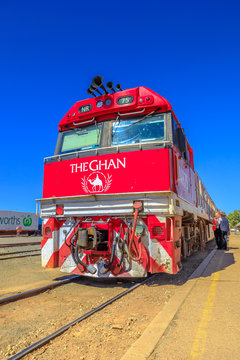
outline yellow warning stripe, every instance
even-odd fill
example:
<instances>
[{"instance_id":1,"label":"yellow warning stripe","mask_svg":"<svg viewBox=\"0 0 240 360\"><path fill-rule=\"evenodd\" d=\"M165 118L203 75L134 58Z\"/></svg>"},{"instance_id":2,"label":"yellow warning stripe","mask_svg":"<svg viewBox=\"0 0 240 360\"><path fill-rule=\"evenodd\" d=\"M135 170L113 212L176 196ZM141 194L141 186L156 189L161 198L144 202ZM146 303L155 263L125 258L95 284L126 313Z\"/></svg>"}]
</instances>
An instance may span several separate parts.
<instances>
[{"instance_id":1,"label":"yellow warning stripe","mask_svg":"<svg viewBox=\"0 0 240 360\"><path fill-rule=\"evenodd\" d=\"M205 351L205 346L207 338L207 331L211 317L212 312L216 294L216 290L220 274L219 269L222 263L223 259L223 254L220 259L218 264L216 273L214 275L210 285L208 294L206 302L204 306L201 319L199 323L195 338L192 347L190 355L190 359L202 359L203 355Z\"/></svg>"}]
</instances>

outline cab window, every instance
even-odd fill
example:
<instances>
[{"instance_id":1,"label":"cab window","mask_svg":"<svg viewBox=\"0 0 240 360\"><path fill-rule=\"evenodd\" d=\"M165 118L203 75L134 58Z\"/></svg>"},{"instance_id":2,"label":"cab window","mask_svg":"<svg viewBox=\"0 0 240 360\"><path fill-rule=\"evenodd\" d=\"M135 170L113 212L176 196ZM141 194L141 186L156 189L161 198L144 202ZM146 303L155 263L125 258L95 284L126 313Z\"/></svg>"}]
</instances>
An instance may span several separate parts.
<instances>
[{"instance_id":1,"label":"cab window","mask_svg":"<svg viewBox=\"0 0 240 360\"><path fill-rule=\"evenodd\" d=\"M138 143L142 143L160 141L165 139L164 115L156 115L158 116L145 117L137 119L117 120L113 122L112 127L112 136L111 145L121 145Z\"/></svg>"},{"instance_id":2,"label":"cab window","mask_svg":"<svg viewBox=\"0 0 240 360\"><path fill-rule=\"evenodd\" d=\"M63 134L62 139L60 150L60 153L63 154L69 152L70 152L93 149L99 147L101 135L102 127L101 123L97 125L95 125L81 128L77 128L73 130L67 132Z\"/></svg>"}]
</instances>

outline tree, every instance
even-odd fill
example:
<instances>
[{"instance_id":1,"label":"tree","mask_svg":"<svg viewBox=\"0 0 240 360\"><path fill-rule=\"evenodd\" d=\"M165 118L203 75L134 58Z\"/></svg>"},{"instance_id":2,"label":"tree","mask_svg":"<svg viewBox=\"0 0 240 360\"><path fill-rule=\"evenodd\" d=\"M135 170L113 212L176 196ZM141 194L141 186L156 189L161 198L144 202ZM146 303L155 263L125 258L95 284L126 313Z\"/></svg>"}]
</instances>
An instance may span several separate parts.
<instances>
[{"instance_id":1,"label":"tree","mask_svg":"<svg viewBox=\"0 0 240 360\"><path fill-rule=\"evenodd\" d=\"M227 217L229 221L230 227L231 228L236 226L236 224L240 222L240 210L235 210L233 213L229 213Z\"/></svg>"}]
</instances>

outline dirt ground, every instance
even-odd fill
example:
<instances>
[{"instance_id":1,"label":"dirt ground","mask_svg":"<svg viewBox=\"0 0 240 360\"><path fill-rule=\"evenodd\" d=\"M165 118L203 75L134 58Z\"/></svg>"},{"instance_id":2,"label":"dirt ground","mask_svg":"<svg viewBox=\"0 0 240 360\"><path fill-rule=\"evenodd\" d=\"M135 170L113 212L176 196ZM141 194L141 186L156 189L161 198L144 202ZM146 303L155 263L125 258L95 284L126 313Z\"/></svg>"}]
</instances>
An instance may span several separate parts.
<instances>
[{"instance_id":1,"label":"dirt ground","mask_svg":"<svg viewBox=\"0 0 240 360\"><path fill-rule=\"evenodd\" d=\"M45 269L41 267L41 256L39 256L9 259L10 260L0 260L0 296L1 298L42 286L52 282L61 276L59 269ZM18 238L14 237L0 237L0 244L22 242L38 242L42 239L39 237L22 237ZM36 245L17 247L0 248L0 253L18 252L40 249L40 244ZM13 254L8 256L14 256Z\"/></svg>"},{"instance_id":2,"label":"dirt ground","mask_svg":"<svg viewBox=\"0 0 240 360\"><path fill-rule=\"evenodd\" d=\"M182 270L179 274L175 275L160 274L146 284L87 319L73 327L44 347L25 357L27 359L46 359L51 360L60 359L74 359L104 360L108 359L119 360L129 346L140 336L149 323L174 294L177 286L181 286L214 246L214 242L210 242L206 249L189 257ZM90 279L86 279L66 285L28 299L24 299L1 307L0 324L1 328L0 349L0 358L5 359L44 337L75 319L131 286L131 283L94 281ZM18 259L14 261L5 262L4 266L0 263L0 269L3 281L1 285L1 293L5 295L39 286L62 276L58 269L41 269L38 257Z\"/></svg>"}]
</instances>

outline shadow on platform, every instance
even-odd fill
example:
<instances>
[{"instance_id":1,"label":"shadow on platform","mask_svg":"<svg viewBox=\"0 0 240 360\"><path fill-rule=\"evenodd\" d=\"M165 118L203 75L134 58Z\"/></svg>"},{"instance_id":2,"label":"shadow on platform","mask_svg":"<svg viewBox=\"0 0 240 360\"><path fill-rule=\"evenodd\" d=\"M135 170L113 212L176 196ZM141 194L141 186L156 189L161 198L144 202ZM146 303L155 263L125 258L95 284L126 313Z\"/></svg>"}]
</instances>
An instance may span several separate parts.
<instances>
[{"instance_id":1,"label":"shadow on platform","mask_svg":"<svg viewBox=\"0 0 240 360\"><path fill-rule=\"evenodd\" d=\"M233 253L229 253L228 250L217 250L216 254L208 265L206 269L202 275L200 276L205 278L210 276L214 273L218 271L222 271L226 269L228 267L234 264L235 262ZM229 250L231 249L230 247Z\"/></svg>"}]
</instances>

